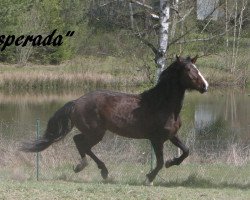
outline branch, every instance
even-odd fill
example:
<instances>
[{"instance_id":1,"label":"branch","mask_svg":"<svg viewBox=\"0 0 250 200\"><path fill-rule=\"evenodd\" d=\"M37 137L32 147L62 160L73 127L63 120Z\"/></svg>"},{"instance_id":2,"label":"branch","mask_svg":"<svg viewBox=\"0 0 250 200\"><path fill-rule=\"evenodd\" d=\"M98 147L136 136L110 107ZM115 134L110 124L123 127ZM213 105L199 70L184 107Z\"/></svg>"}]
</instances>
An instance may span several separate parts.
<instances>
[{"instance_id":1,"label":"branch","mask_svg":"<svg viewBox=\"0 0 250 200\"><path fill-rule=\"evenodd\" d=\"M179 23L183 21L190 15L194 8L193 6L191 9L189 9L187 13L183 16L181 18L177 23ZM180 16L179 14L178 16Z\"/></svg>"},{"instance_id":2,"label":"branch","mask_svg":"<svg viewBox=\"0 0 250 200\"><path fill-rule=\"evenodd\" d=\"M175 42L176 44L180 44L192 42L204 41L208 41L213 39L214 38L225 35L226 33L227 32L222 32L224 33L221 33L217 35L211 36L213 37L205 38L199 38L195 39L185 40Z\"/></svg>"},{"instance_id":3,"label":"branch","mask_svg":"<svg viewBox=\"0 0 250 200\"><path fill-rule=\"evenodd\" d=\"M142 7L149 13L151 17L155 19L159 19L160 18L159 16L153 7L148 5L144 3L139 2L141 1L133 0L129 0L130 3L135 3L137 5ZM150 10L151 12L148 11Z\"/></svg>"},{"instance_id":4,"label":"branch","mask_svg":"<svg viewBox=\"0 0 250 200\"><path fill-rule=\"evenodd\" d=\"M187 40L177 41L174 43L179 44L180 44L192 42L207 41L214 39L214 38L222 36L226 34L228 32L226 31L224 32L223 32L219 34L206 38L200 38ZM232 28L228 29L229 32L231 30L235 27L230 27ZM170 43L173 44L173 43L174 42Z\"/></svg>"},{"instance_id":5,"label":"branch","mask_svg":"<svg viewBox=\"0 0 250 200\"><path fill-rule=\"evenodd\" d=\"M115 2L118 2L115 0L111 1L109 1L105 3L97 5L100 7L104 7Z\"/></svg>"},{"instance_id":6,"label":"branch","mask_svg":"<svg viewBox=\"0 0 250 200\"><path fill-rule=\"evenodd\" d=\"M173 41L169 43L168 48L173 44L178 42L178 41L184 37L192 31L193 31L193 27L194 29L196 25L195 25L191 27L187 32L180 36L176 39ZM212 12L208 15L207 16L203 21L208 19L211 15L212 17L212 15L215 11L215 10L224 4L223 2L222 4L221 4L214 8ZM191 13L192 9L191 10L189 14Z\"/></svg>"},{"instance_id":7,"label":"branch","mask_svg":"<svg viewBox=\"0 0 250 200\"><path fill-rule=\"evenodd\" d=\"M150 10L153 11L154 11L154 8L153 7L148 5L144 3L142 3L136 0L128 0L132 3L134 3L140 6Z\"/></svg>"},{"instance_id":8,"label":"branch","mask_svg":"<svg viewBox=\"0 0 250 200\"><path fill-rule=\"evenodd\" d=\"M139 40L140 38L140 41L144 43L146 45L151 48L151 49L154 53L156 55L160 54L159 53L155 46L147 40L143 38L140 34L136 34L136 36Z\"/></svg>"}]
</instances>

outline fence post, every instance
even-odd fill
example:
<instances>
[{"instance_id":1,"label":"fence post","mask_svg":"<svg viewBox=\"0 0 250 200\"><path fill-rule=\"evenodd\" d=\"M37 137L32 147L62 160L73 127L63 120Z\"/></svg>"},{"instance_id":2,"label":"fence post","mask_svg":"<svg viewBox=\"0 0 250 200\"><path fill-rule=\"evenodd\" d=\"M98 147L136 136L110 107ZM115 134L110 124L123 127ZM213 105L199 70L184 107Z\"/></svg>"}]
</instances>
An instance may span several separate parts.
<instances>
[{"instance_id":1,"label":"fence post","mask_svg":"<svg viewBox=\"0 0 250 200\"><path fill-rule=\"evenodd\" d=\"M36 179L38 182L39 178L39 152L36 152ZM40 133L40 121L38 118L36 121L36 139L39 139Z\"/></svg>"},{"instance_id":2,"label":"fence post","mask_svg":"<svg viewBox=\"0 0 250 200\"><path fill-rule=\"evenodd\" d=\"M154 150L152 144L151 145L151 172L153 170L154 166L155 157Z\"/></svg>"}]
</instances>

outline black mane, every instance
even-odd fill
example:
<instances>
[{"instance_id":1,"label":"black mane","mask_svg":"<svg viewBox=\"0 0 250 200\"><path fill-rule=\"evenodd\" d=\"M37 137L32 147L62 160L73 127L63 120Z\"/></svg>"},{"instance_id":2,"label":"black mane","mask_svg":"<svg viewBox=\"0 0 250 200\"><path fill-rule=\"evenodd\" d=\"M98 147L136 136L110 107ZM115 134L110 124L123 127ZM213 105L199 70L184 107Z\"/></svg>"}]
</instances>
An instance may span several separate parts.
<instances>
[{"instance_id":1,"label":"black mane","mask_svg":"<svg viewBox=\"0 0 250 200\"><path fill-rule=\"evenodd\" d=\"M184 95L185 89L181 87L180 83L179 82L179 76L180 70L182 66L176 61L175 61L161 73L157 84L152 88L141 93L141 105L152 107L152 109L156 109L157 111L156 107L160 107L162 104L175 96L182 102ZM191 59L189 57L185 59L182 61L186 61L183 63L189 63Z\"/></svg>"}]
</instances>

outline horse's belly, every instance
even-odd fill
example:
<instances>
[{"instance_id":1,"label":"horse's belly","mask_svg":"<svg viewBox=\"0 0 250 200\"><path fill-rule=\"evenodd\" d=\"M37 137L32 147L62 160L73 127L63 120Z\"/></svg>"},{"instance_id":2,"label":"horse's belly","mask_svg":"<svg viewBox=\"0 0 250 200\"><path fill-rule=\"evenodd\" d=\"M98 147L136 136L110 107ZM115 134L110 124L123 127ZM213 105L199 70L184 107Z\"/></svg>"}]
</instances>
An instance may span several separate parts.
<instances>
[{"instance_id":1,"label":"horse's belly","mask_svg":"<svg viewBox=\"0 0 250 200\"><path fill-rule=\"evenodd\" d=\"M148 134L147 131L142 129L138 127L119 127L115 126L117 127L107 127L108 129L109 130L114 133L121 136L130 138L139 139L146 139L148 138Z\"/></svg>"}]
</instances>

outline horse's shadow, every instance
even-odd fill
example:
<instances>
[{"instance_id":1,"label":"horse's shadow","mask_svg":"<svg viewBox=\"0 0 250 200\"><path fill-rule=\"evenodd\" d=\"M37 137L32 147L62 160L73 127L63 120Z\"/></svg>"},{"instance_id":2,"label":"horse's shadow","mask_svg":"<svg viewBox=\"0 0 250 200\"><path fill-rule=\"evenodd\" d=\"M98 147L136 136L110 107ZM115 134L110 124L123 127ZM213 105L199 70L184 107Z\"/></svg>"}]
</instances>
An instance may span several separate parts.
<instances>
[{"instance_id":1,"label":"horse's shadow","mask_svg":"<svg viewBox=\"0 0 250 200\"><path fill-rule=\"evenodd\" d=\"M250 189L250 183L243 184L241 183L232 183L224 181L222 182L216 183L210 180L203 178L199 177L195 174L190 174L187 179L186 179L182 181L160 181L155 183L155 186L170 187L180 187L199 188L218 189L228 188L237 189Z\"/></svg>"},{"instance_id":2,"label":"horse's shadow","mask_svg":"<svg viewBox=\"0 0 250 200\"><path fill-rule=\"evenodd\" d=\"M216 183L210 180L203 178L199 177L195 174L190 174L185 180L181 181L178 180L174 181L161 180L157 181L154 182L154 186L167 187L178 187L197 188L217 189L223 189L227 188L236 189L240 189L245 190L250 189L250 183L243 184L241 183L235 183L225 182L227 181ZM133 186L141 186L144 184L139 182L134 182L127 181L129 182L124 183ZM119 181L115 181L114 179L110 179L112 180L103 181L103 183L114 184L120 184Z\"/></svg>"}]
</instances>

